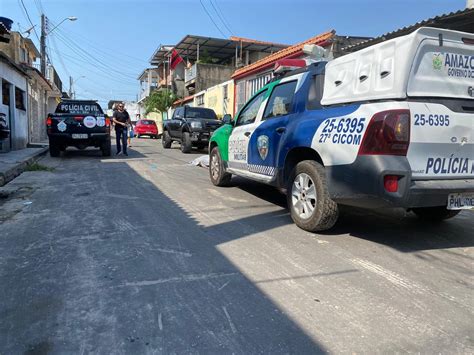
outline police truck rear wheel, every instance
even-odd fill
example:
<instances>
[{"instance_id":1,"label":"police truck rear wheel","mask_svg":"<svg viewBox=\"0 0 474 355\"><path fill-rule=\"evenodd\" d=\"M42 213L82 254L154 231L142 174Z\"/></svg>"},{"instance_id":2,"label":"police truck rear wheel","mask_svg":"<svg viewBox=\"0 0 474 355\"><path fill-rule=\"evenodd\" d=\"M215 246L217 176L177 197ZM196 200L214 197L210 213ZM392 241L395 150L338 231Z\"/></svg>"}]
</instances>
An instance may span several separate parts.
<instances>
[{"instance_id":1,"label":"police truck rear wheel","mask_svg":"<svg viewBox=\"0 0 474 355\"><path fill-rule=\"evenodd\" d=\"M163 148L168 149L171 147L172 141L170 136L168 132L169 131L164 131L162 138L162 144Z\"/></svg>"},{"instance_id":2,"label":"police truck rear wheel","mask_svg":"<svg viewBox=\"0 0 474 355\"><path fill-rule=\"evenodd\" d=\"M49 147L50 156L53 157L59 157L60 155L60 148L57 146L53 144L50 144Z\"/></svg>"},{"instance_id":3,"label":"police truck rear wheel","mask_svg":"<svg viewBox=\"0 0 474 355\"><path fill-rule=\"evenodd\" d=\"M299 228L312 232L327 230L333 227L337 220L338 216L338 207L336 203L330 199L327 185L326 174L323 166L315 161L306 160L298 163L291 173L287 188L287 200L292 219Z\"/></svg>"},{"instance_id":4,"label":"police truck rear wheel","mask_svg":"<svg viewBox=\"0 0 474 355\"><path fill-rule=\"evenodd\" d=\"M439 206L435 207L413 208L412 210L419 218L424 220L433 222L434 221L440 221L451 218L455 217L461 210L449 210L444 206Z\"/></svg>"},{"instance_id":5,"label":"police truck rear wheel","mask_svg":"<svg viewBox=\"0 0 474 355\"><path fill-rule=\"evenodd\" d=\"M217 146L212 149L210 155L209 164L209 168L210 178L212 182L215 186L225 186L229 184L231 180L232 174L225 172L223 161L222 161L218 147Z\"/></svg>"},{"instance_id":6,"label":"police truck rear wheel","mask_svg":"<svg viewBox=\"0 0 474 355\"><path fill-rule=\"evenodd\" d=\"M102 156L108 157L111 156L111 142L112 141L108 140L102 144L101 148Z\"/></svg>"}]
</instances>

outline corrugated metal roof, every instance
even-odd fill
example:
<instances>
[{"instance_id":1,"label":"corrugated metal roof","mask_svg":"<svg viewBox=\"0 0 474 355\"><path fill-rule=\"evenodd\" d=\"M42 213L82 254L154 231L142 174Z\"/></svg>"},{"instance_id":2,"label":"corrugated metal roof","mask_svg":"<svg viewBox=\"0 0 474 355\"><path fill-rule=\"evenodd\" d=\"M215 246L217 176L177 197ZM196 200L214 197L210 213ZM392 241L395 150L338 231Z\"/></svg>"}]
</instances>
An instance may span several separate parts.
<instances>
[{"instance_id":1,"label":"corrugated metal roof","mask_svg":"<svg viewBox=\"0 0 474 355\"><path fill-rule=\"evenodd\" d=\"M248 74L259 69L262 69L269 66L273 64L278 60L285 58L290 57L302 51L304 45L309 44L320 44L331 39L335 35L335 31L333 30L318 35L307 40L281 50L257 61L240 69L236 70L232 76L234 79Z\"/></svg>"},{"instance_id":2,"label":"corrugated metal roof","mask_svg":"<svg viewBox=\"0 0 474 355\"><path fill-rule=\"evenodd\" d=\"M198 46L201 54L205 52L212 57L221 60L226 60L235 56L236 49L244 51L257 51L267 53L273 53L289 46L288 45L237 37L232 37L229 39L216 38L194 35L187 35L179 42L173 46L162 46L154 52L150 60L151 65L155 65L160 62L167 60L170 55L172 49L174 49L182 56L191 60L197 60L197 52ZM162 50L167 47L167 50Z\"/></svg>"},{"instance_id":3,"label":"corrugated metal roof","mask_svg":"<svg viewBox=\"0 0 474 355\"><path fill-rule=\"evenodd\" d=\"M231 40L237 42L249 43L266 45L266 46L270 45L271 46L288 47L290 45L286 44L283 44L272 42L256 40L242 37L235 36L231 36L230 39Z\"/></svg>"},{"instance_id":4,"label":"corrugated metal roof","mask_svg":"<svg viewBox=\"0 0 474 355\"><path fill-rule=\"evenodd\" d=\"M342 49L343 52L353 52L384 41L390 39L402 36L412 32L420 27L425 26L450 29L473 33L474 31L474 9L467 8L462 10L440 15L420 21L412 25L403 27L394 31L389 32L378 37L349 46Z\"/></svg>"}]
</instances>

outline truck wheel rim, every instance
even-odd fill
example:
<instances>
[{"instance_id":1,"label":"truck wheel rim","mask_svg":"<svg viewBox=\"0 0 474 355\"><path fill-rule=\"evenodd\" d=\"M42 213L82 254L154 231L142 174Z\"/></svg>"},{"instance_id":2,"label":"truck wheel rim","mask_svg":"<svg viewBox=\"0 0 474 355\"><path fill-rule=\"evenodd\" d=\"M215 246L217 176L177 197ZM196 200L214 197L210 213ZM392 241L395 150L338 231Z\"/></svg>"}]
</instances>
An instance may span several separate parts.
<instances>
[{"instance_id":1,"label":"truck wheel rim","mask_svg":"<svg viewBox=\"0 0 474 355\"><path fill-rule=\"evenodd\" d=\"M211 158L211 172L213 179L217 180L217 179L219 175L219 163L216 154L214 153Z\"/></svg>"},{"instance_id":2,"label":"truck wheel rim","mask_svg":"<svg viewBox=\"0 0 474 355\"><path fill-rule=\"evenodd\" d=\"M293 182L291 194L292 207L299 217L303 219L307 219L311 217L316 207L317 197L315 186L313 181L309 175L305 173L300 173L302 174L297 175Z\"/></svg>"}]
</instances>

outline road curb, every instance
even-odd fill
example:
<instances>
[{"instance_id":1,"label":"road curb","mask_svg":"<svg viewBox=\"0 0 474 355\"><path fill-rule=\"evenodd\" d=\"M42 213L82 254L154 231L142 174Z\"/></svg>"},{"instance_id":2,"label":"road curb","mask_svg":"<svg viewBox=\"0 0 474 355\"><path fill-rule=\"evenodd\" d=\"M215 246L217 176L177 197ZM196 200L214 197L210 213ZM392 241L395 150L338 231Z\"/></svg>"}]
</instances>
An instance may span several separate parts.
<instances>
[{"instance_id":1,"label":"road curb","mask_svg":"<svg viewBox=\"0 0 474 355\"><path fill-rule=\"evenodd\" d=\"M37 161L39 158L47 153L49 149L49 147L38 148L38 152L31 156L30 156L4 172L0 172L0 187L3 186L18 176L25 171L27 167Z\"/></svg>"}]
</instances>

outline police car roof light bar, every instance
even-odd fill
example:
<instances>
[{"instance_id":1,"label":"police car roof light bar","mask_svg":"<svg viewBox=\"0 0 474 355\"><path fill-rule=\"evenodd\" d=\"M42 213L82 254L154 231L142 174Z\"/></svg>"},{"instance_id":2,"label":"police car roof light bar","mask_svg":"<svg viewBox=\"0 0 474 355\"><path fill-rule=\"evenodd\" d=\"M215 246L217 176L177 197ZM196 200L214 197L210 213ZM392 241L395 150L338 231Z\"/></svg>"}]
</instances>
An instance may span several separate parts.
<instances>
[{"instance_id":1,"label":"police car roof light bar","mask_svg":"<svg viewBox=\"0 0 474 355\"><path fill-rule=\"evenodd\" d=\"M302 68L306 66L306 61L302 59L284 59L277 61L275 64L274 70L274 74L282 75L290 71L297 69Z\"/></svg>"}]
</instances>

